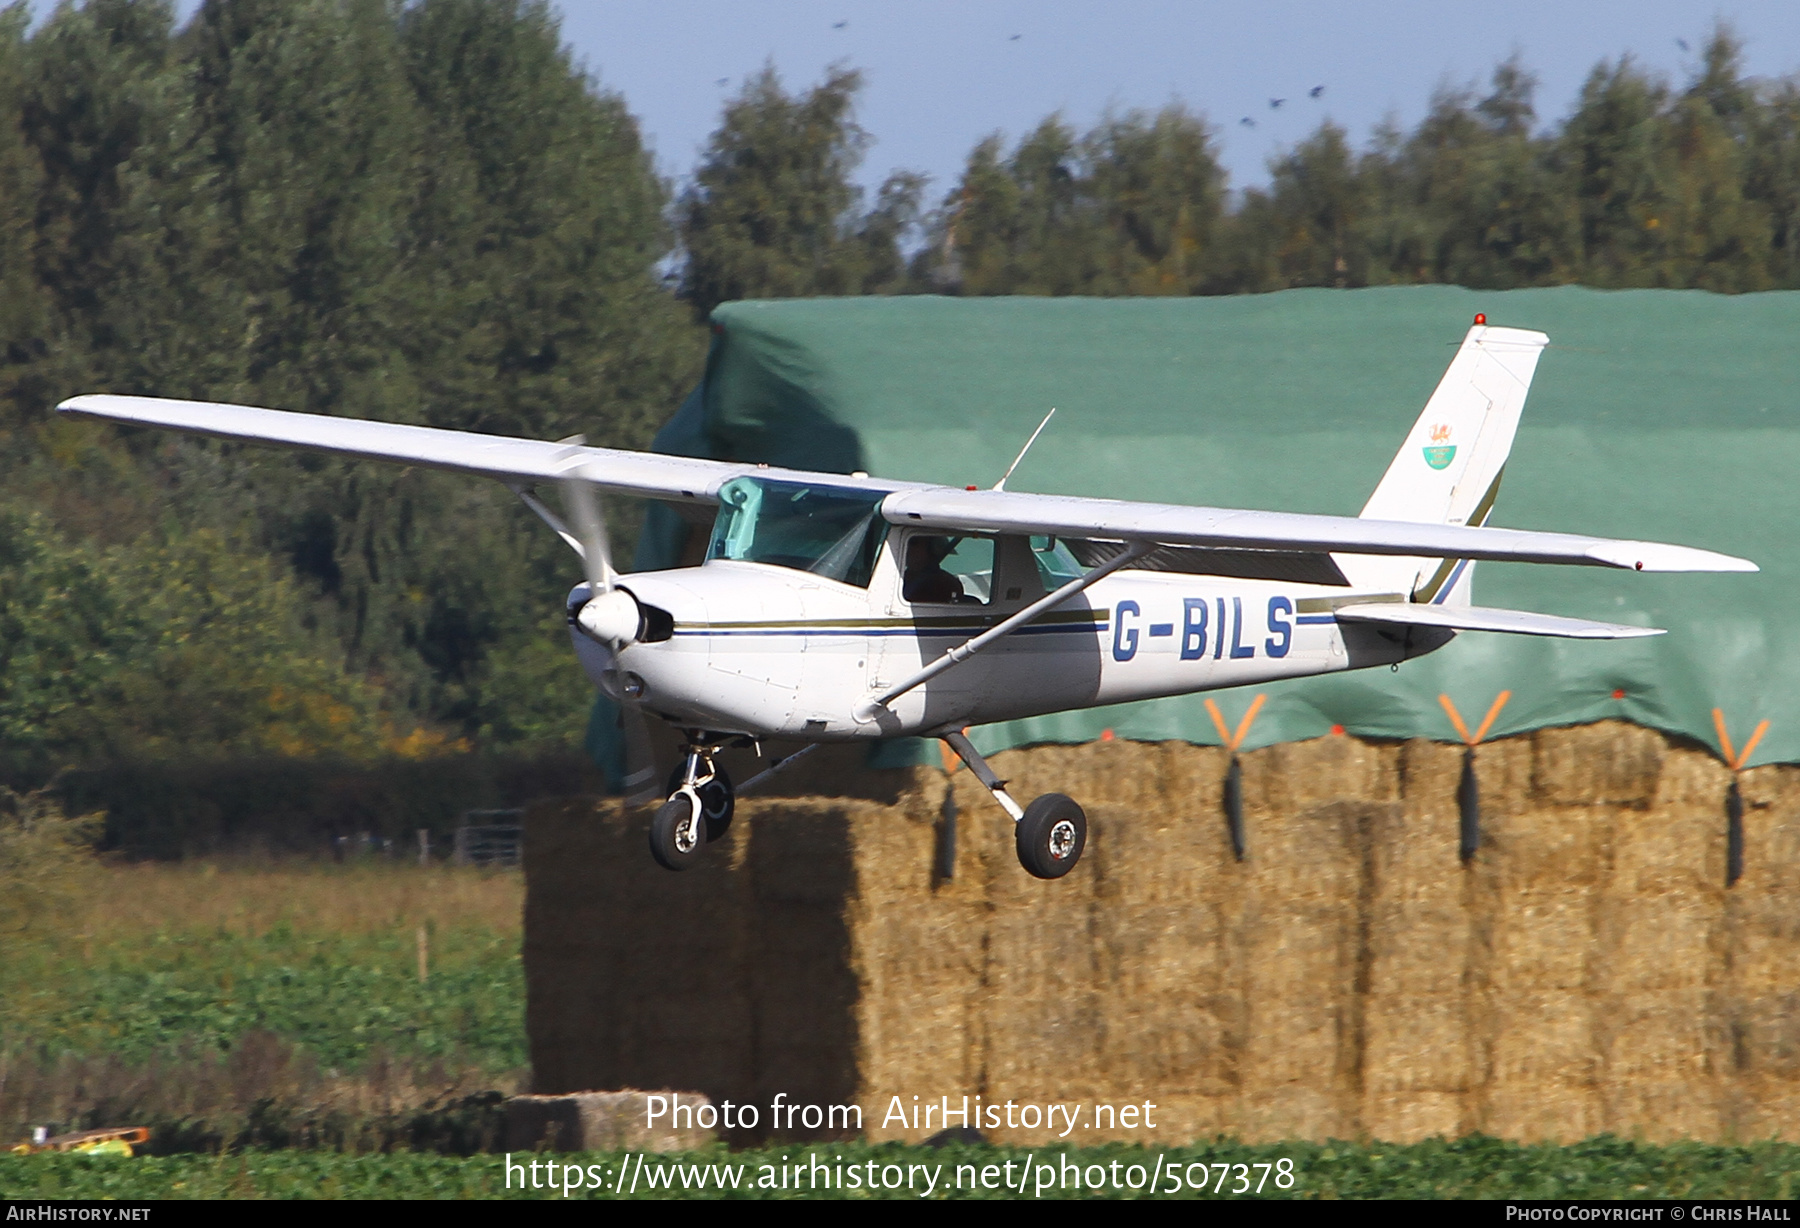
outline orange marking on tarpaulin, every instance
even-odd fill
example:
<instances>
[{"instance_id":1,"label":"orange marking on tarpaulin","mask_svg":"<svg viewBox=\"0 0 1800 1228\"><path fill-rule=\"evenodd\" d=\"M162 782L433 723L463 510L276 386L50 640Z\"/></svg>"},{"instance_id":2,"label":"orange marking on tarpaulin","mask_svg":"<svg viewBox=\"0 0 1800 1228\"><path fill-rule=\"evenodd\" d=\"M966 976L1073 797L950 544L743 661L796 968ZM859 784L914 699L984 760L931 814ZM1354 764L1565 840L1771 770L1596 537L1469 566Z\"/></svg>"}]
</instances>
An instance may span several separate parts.
<instances>
[{"instance_id":1,"label":"orange marking on tarpaulin","mask_svg":"<svg viewBox=\"0 0 1800 1228\"><path fill-rule=\"evenodd\" d=\"M1447 713L1452 724L1458 734L1466 744L1472 744L1469 733L1459 713L1447 694L1440 693L1439 699L1441 704Z\"/></svg>"},{"instance_id":2,"label":"orange marking on tarpaulin","mask_svg":"<svg viewBox=\"0 0 1800 1228\"><path fill-rule=\"evenodd\" d=\"M1765 718L1756 728L1745 745L1738 760L1737 767L1741 769L1750 757L1758 743L1766 732L1770 724L1770 720Z\"/></svg>"},{"instance_id":3,"label":"orange marking on tarpaulin","mask_svg":"<svg viewBox=\"0 0 1800 1228\"><path fill-rule=\"evenodd\" d=\"M1478 744L1485 739L1500 711L1510 697L1510 690L1503 690L1498 695L1491 706L1482 723L1476 731L1473 744Z\"/></svg>"},{"instance_id":4,"label":"orange marking on tarpaulin","mask_svg":"<svg viewBox=\"0 0 1800 1228\"><path fill-rule=\"evenodd\" d=\"M1735 770L1735 754L1728 734L1724 717L1721 709L1716 707L1711 711L1722 754L1727 766Z\"/></svg>"},{"instance_id":5,"label":"orange marking on tarpaulin","mask_svg":"<svg viewBox=\"0 0 1800 1228\"><path fill-rule=\"evenodd\" d=\"M1204 702L1219 734L1221 741L1229 752L1235 753L1248 733L1256 716L1266 700L1266 694L1258 693L1253 699L1234 734L1228 727L1217 704L1210 696Z\"/></svg>"},{"instance_id":6,"label":"orange marking on tarpaulin","mask_svg":"<svg viewBox=\"0 0 1800 1228\"><path fill-rule=\"evenodd\" d=\"M1770 726L1770 722L1767 718L1760 722L1746 742L1741 752L1735 752L1727 731L1725 719L1722 710L1715 707L1712 711L1713 719L1724 760L1729 769L1735 772L1741 770Z\"/></svg>"},{"instance_id":7,"label":"orange marking on tarpaulin","mask_svg":"<svg viewBox=\"0 0 1800 1228\"><path fill-rule=\"evenodd\" d=\"M1463 719L1448 695L1441 693L1439 699L1456 731L1467 746L1474 747L1484 740L1500 712L1510 697L1510 690L1502 690L1494 700L1482 722L1472 736Z\"/></svg>"}]
</instances>

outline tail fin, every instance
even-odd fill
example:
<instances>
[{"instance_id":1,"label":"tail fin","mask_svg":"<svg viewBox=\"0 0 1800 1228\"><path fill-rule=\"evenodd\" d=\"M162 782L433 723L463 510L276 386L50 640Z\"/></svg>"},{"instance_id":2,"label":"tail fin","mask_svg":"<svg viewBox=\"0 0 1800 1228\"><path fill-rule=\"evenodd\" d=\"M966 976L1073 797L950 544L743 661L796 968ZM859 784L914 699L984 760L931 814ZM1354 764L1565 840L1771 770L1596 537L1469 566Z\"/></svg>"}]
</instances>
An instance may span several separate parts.
<instances>
[{"instance_id":1,"label":"tail fin","mask_svg":"<svg viewBox=\"0 0 1800 1228\"><path fill-rule=\"evenodd\" d=\"M1394 460L1361 513L1362 518L1411 522L1479 525L1485 522L1492 508L1538 358L1548 339L1543 333L1477 324L1472 327ZM1471 598L1472 561L1452 559L1345 556L1338 561L1354 585L1407 594L1413 601L1467 605Z\"/></svg>"}]
</instances>

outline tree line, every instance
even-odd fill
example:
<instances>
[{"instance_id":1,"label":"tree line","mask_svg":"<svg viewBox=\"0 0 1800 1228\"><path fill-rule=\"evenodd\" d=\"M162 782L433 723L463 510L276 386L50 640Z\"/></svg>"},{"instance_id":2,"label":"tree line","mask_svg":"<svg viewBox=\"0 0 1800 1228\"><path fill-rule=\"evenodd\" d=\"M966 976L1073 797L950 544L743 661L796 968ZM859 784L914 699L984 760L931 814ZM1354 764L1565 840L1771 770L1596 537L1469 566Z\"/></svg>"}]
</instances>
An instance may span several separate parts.
<instances>
[{"instance_id":1,"label":"tree line","mask_svg":"<svg viewBox=\"0 0 1800 1228\"><path fill-rule=\"evenodd\" d=\"M1487 91L1441 91L1415 130L1381 129L1361 148L1329 122L1274 162L1268 186L1231 191L1208 123L1184 107L1109 115L1084 132L1053 115L1017 141L983 140L951 186L897 171L872 195L855 186L870 139L854 118L860 76L847 67L792 93L768 68L730 100L696 171L679 191L657 176L627 102L577 66L541 0L208 0L183 24L168 0L65 2L35 25L23 4L0 9L0 774L36 779L68 763L190 756L420 755L454 748L565 745L580 733L588 691L569 660L558 598L578 576L574 558L500 488L457 478L57 421L50 408L69 395L94 390L205 399L641 448L700 373L710 309L732 298L864 294L1208 294L1378 284L1681 286L1734 292L1800 285L1800 86L1746 79L1731 31L1715 32L1692 79L1676 87L1627 60L1596 66L1570 116L1540 126L1526 67L1501 63Z\"/></svg>"},{"instance_id":2,"label":"tree line","mask_svg":"<svg viewBox=\"0 0 1800 1228\"><path fill-rule=\"evenodd\" d=\"M865 210L849 178L867 141L851 112L860 77L846 69L791 97L768 69L729 104L677 213L686 255L684 294L701 314L726 298L857 293L1172 295L1255 293L1294 287L1450 283L1497 289L1571 283L1741 292L1800 286L1800 78L1758 82L1743 75L1741 41L1724 25L1708 41L1692 79L1675 87L1627 58L1594 66L1570 115L1549 127L1537 123L1534 75L1515 57L1497 65L1486 91L1441 89L1414 130L1384 124L1361 150L1331 121L1272 161L1269 186L1230 192L1209 124L1182 105L1110 115L1084 133L1054 114L1013 144L993 135L971 150L959 179L934 205L918 175L895 173Z\"/></svg>"}]
</instances>

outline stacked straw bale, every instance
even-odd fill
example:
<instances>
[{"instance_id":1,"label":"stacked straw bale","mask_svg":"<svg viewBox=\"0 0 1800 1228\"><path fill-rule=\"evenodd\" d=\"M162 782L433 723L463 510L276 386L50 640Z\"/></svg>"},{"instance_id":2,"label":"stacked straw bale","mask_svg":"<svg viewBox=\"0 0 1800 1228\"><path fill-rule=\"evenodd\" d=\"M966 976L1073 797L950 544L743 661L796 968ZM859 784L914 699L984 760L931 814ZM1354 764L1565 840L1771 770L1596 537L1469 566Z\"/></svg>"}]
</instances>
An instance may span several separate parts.
<instances>
[{"instance_id":1,"label":"stacked straw bale","mask_svg":"<svg viewBox=\"0 0 1800 1228\"><path fill-rule=\"evenodd\" d=\"M1227 754L1216 748L1110 742L1003 752L993 763L1019 798L1064 791L1084 803L1091 825L1084 863L1058 883L1033 881L1016 865L1010 822L966 770L909 769L873 782L833 782L830 797L741 801L735 828L697 869L671 876L648 861L643 815L580 799L542 805L528 814L526 960L536 1092L675 1085L762 1109L760 1126L733 1139L844 1133L768 1127L771 1101L860 1104L869 1137L919 1139L944 1123L910 1120L913 1103L1156 1104L1153 1127L1095 1126L1089 1107L1066 1141L1373 1137L1402 1141L1480 1131L1511 1138L1568 1140L1606 1131L1655 1140L1794 1137L1800 1102L1800 769L1773 766L1744 773L1746 866L1736 886L1724 885L1726 769L1707 751L1628 724L1540 730L1479 748L1483 843L1470 864L1458 859L1456 792L1463 747L1331 737L1242 756L1248 858L1235 861L1220 809ZM993 1139L1037 1144L1064 1134L1059 1126L986 1130ZM946 875L941 851L953 820L956 856ZM910 1116L904 1128L887 1115L896 1096Z\"/></svg>"}]
</instances>

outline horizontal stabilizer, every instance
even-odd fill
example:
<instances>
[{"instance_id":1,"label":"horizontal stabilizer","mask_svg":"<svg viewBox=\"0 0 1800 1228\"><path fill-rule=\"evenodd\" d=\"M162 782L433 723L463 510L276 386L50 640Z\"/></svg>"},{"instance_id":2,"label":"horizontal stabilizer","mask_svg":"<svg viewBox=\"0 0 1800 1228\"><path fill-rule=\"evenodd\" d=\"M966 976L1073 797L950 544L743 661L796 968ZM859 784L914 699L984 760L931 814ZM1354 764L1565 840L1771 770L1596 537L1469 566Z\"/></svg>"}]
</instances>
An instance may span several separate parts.
<instances>
[{"instance_id":1,"label":"horizontal stabilizer","mask_svg":"<svg viewBox=\"0 0 1800 1228\"><path fill-rule=\"evenodd\" d=\"M1662 629L1554 616L1530 612L1471 606L1444 606L1402 602L1345 605L1335 609L1334 614L1340 621L1438 627L1452 629L1589 639L1625 639L1665 634Z\"/></svg>"}]
</instances>

